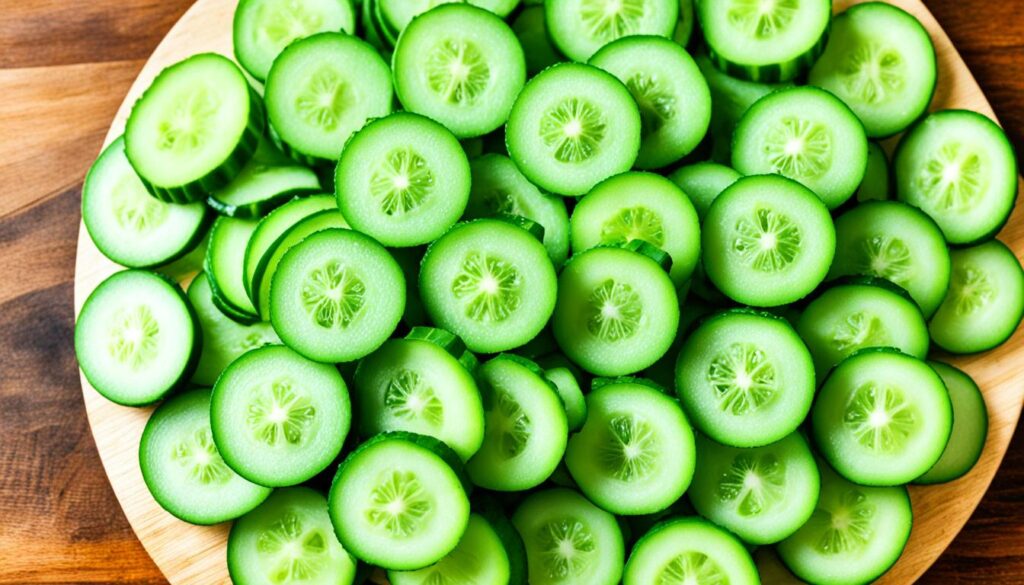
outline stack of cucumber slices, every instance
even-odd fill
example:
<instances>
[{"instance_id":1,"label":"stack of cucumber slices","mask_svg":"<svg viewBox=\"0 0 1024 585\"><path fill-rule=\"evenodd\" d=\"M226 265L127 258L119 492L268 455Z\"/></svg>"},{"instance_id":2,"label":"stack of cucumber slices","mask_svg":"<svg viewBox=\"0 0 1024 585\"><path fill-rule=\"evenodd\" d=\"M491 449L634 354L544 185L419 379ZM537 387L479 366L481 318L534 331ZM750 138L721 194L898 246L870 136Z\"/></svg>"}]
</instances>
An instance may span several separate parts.
<instances>
[{"instance_id":1,"label":"stack of cucumber slices","mask_svg":"<svg viewBox=\"0 0 1024 585\"><path fill-rule=\"evenodd\" d=\"M83 374L100 394L125 407L155 406L138 448L140 469L155 502L182 521L206 525L232 521L226 564L238 585L390 583L394 585L747 585L761 581L751 550L768 546L798 579L819 584L867 583L881 576L901 555L913 523L907 484L947 483L967 474L981 456L989 422L982 390L944 356L988 351L1010 339L1024 315L1024 271L1016 253L995 238L1013 210L1019 176L1013 150L997 123L976 112L929 110L939 73L931 38L914 16L883 2L861 3L833 17L831 0L239 0L233 23L234 56L201 53L165 69L136 103L124 129L93 165L83 187L82 218L97 249L123 268L94 289L79 314L74 343Z\"/></svg>"}]
</instances>

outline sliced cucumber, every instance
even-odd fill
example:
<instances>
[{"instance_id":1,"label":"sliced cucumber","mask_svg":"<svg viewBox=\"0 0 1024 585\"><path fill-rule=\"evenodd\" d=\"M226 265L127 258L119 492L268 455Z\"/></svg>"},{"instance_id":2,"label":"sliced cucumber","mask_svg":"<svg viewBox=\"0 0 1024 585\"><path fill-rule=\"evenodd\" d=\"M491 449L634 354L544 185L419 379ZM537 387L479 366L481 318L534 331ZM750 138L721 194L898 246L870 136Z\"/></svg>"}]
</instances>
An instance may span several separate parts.
<instances>
[{"instance_id":1,"label":"sliced cucumber","mask_svg":"<svg viewBox=\"0 0 1024 585\"><path fill-rule=\"evenodd\" d=\"M554 46L548 35L544 6L528 6L521 11L511 24L513 30L523 48L527 73L532 76L564 59Z\"/></svg>"},{"instance_id":2,"label":"sliced cucumber","mask_svg":"<svg viewBox=\"0 0 1024 585\"><path fill-rule=\"evenodd\" d=\"M647 585L653 583L684 583L743 585L758 585L760 581L753 560L741 542L729 533L697 517L671 519L655 526L636 543L629 557L623 580L623 585Z\"/></svg>"},{"instance_id":3,"label":"sliced cucumber","mask_svg":"<svg viewBox=\"0 0 1024 585\"><path fill-rule=\"evenodd\" d=\"M508 585L510 581L510 572L509 559L501 539L493 527L481 515L471 513L465 532L456 547L443 558L431 566L415 571L388 571L388 580L391 585L437 585L463 583L478 585Z\"/></svg>"},{"instance_id":4,"label":"sliced cucumber","mask_svg":"<svg viewBox=\"0 0 1024 585\"><path fill-rule=\"evenodd\" d=\"M674 41L684 48L689 45L695 27L694 0L680 0L679 16L672 37Z\"/></svg>"},{"instance_id":5,"label":"sliced cucumber","mask_svg":"<svg viewBox=\"0 0 1024 585\"><path fill-rule=\"evenodd\" d=\"M548 0L544 3L549 32L552 40L561 51L574 61L585 62L602 47L622 37L634 35L655 35L671 39L678 18L679 0Z\"/></svg>"},{"instance_id":6,"label":"sliced cucumber","mask_svg":"<svg viewBox=\"0 0 1024 585\"><path fill-rule=\"evenodd\" d=\"M465 0L375 0L381 19L381 24L396 38L411 22L417 16L435 7L445 4L455 2L460 3Z\"/></svg>"},{"instance_id":7,"label":"sliced cucumber","mask_svg":"<svg viewBox=\"0 0 1024 585\"><path fill-rule=\"evenodd\" d=\"M864 177L855 194L854 200L859 203L874 200L887 200L893 198L893 179L888 158L886 154L876 142L868 141L868 159Z\"/></svg>"},{"instance_id":8,"label":"sliced cucumber","mask_svg":"<svg viewBox=\"0 0 1024 585\"><path fill-rule=\"evenodd\" d=\"M307 195L321 191L320 180L312 170L295 162L283 154L268 140L263 139L252 158L235 178L227 186L212 193L207 200L208 204L220 214L232 217L245 218L259 218L296 196Z\"/></svg>"},{"instance_id":9,"label":"sliced cucumber","mask_svg":"<svg viewBox=\"0 0 1024 585\"><path fill-rule=\"evenodd\" d=\"M204 263L204 269L208 276L219 306L231 317L237 320L255 321L257 312L250 299L244 283L244 261L247 245L258 224L257 220L232 218L223 216L218 218L211 229L210 238Z\"/></svg>"},{"instance_id":10,"label":"sliced cucumber","mask_svg":"<svg viewBox=\"0 0 1024 585\"><path fill-rule=\"evenodd\" d=\"M544 375L550 382L554 384L565 408L569 431L579 430L583 425L587 417L587 406L586 401L573 366L564 357L556 356L544 363L545 368Z\"/></svg>"},{"instance_id":11,"label":"sliced cucumber","mask_svg":"<svg viewBox=\"0 0 1024 585\"><path fill-rule=\"evenodd\" d=\"M975 465L981 457L987 438L989 422L988 411L983 394L971 377L964 372L946 363L930 361L929 365L940 375L949 393L953 411L953 425L950 439L938 462L924 474L916 479L913 483L927 485L952 481L966 475Z\"/></svg>"},{"instance_id":12,"label":"sliced cucumber","mask_svg":"<svg viewBox=\"0 0 1024 585\"><path fill-rule=\"evenodd\" d=\"M668 178L681 188L688 197L696 210L699 219L703 219L715 198L723 191L742 177L740 173L729 167L712 162L702 162L691 165L681 167L670 174Z\"/></svg>"}]
</instances>

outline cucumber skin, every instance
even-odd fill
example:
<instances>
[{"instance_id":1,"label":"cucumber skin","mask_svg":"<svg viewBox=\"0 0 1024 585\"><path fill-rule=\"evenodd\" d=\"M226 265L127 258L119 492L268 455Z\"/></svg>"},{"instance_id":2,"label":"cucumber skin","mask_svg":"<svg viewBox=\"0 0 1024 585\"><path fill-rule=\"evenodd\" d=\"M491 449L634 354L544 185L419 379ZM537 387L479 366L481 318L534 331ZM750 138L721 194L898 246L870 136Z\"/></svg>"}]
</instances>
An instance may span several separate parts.
<instances>
[{"instance_id":1,"label":"cucumber skin","mask_svg":"<svg viewBox=\"0 0 1024 585\"><path fill-rule=\"evenodd\" d=\"M767 65L746 65L730 61L715 51L710 43L706 43L709 61L717 68L728 75L744 80L762 83L777 83L790 81L808 71L825 50L831 29L831 18L818 41L804 53L800 55L782 63Z\"/></svg>"},{"instance_id":2,"label":"cucumber skin","mask_svg":"<svg viewBox=\"0 0 1024 585\"><path fill-rule=\"evenodd\" d=\"M220 215L241 219L257 219L261 218L270 212L293 199L321 193L324 189L316 188L297 188L284 191L262 200L242 205L225 204L212 195L206 198L207 205Z\"/></svg>"}]
</instances>

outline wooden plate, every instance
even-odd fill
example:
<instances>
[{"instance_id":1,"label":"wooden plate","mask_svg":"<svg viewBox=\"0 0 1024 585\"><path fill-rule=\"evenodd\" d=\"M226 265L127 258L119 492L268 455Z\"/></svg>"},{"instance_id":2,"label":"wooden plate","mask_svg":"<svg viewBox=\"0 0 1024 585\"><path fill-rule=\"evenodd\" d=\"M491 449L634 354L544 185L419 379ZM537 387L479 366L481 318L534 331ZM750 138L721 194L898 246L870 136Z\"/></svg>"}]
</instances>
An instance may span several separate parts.
<instances>
[{"instance_id":1,"label":"wooden plate","mask_svg":"<svg viewBox=\"0 0 1024 585\"><path fill-rule=\"evenodd\" d=\"M198 527L181 522L162 510L149 495L141 476L137 458L138 442L151 410L120 407L102 398L82 377L85 404L98 451L115 492L134 531L169 581L174 585L228 583L225 554L228 525ZM1024 335L1019 329L1011 340L993 352L951 360L970 374L983 389L991 416L989 434L981 461L968 476L946 485L911 489L915 520L910 542L898 564L880 582L885 583L910 583L920 576L941 554L968 519L990 483L1007 448L1019 418L1024 397ZM231 35L234 0L198 0L171 30L152 55L126 96L105 139L107 144L121 134L132 104L163 68L196 52L212 51L232 56ZM931 33L939 58L939 84L931 109L966 108L994 117L992 110L975 80L938 24L920 0L891 0L918 18ZM101 255L82 226L79 234L75 288L76 316L89 292L118 267ZM1019 205L999 237L1013 248L1018 258L1024 256L1024 205ZM860 0L835 0L837 12Z\"/></svg>"}]
</instances>

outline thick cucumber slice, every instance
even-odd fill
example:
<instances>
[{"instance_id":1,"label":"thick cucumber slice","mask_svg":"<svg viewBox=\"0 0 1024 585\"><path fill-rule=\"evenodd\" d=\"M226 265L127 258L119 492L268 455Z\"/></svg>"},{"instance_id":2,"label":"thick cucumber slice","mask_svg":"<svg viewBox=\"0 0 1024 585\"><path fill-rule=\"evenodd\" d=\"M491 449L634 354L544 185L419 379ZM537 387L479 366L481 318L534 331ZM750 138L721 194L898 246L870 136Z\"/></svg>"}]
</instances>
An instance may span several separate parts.
<instances>
[{"instance_id":1,"label":"thick cucumber slice","mask_svg":"<svg viewBox=\"0 0 1024 585\"><path fill-rule=\"evenodd\" d=\"M679 0L549 0L544 3L550 37L559 49L573 61L586 62L602 47L622 37L636 35L654 35L671 39L678 18Z\"/></svg>"},{"instance_id":2,"label":"thick cucumber slice","mask_svg":"<svg viewBox=\"0 0 1024 585\"><path fill-rule=\"evenodd\" d=\"M211 229L210 238L204 263L204 269L210 280L214 295L219 302L219 306L225 307L233 319L248 318L255 321L256 311L245 287L244 280L244 259L247 245L258 224L258 220L223 217L217 219Z\"/></svg>"},{"instance_id":3,"label":"thick cucumber slice","mask_svg":"<svg viewBox=\"0 0 1024 585\"><path fill-rule=\"evenodd\" d=\"M512 517L512 522L523 539L527 553L529 580L530 585L613 585L619 582L622 575L625 553L622 533L614 516L595 506L577 492L567 489L550 489L533 493L522 502Z\"/></svg>"},{"instance_id":4,"label":"thick cucumber slice","mask_svg":"<svg viewBox=\"0 0 1024 585\"><path fill-rule=\"evenodd\" d=\"M150 195L125 156L124 137L119 137L106 148L89 170L82 188L82 219L93 243L107 258L123 266L141 268L160 265L175 260L195 248L206 232L208 214L206 206L202 202L180 205L166 203Z\"/></svg>"},{"instance_id":5,"label":"thick cucumber slice","mask_svg":"<svg viewBox=\"0 0 1024 585\"><path fill-rule=\"evenodd\" d=\"M905 289L919 306L926 317L934 313L946 295L950 279L950 256L940 229L926 214L908 205L892 201L872 201L857 206L838 217L836 221L836 255L829 273L830 279L848 275L866 275L885 279Z\"/></svg>"},{"instance_id":6,"label":"thick cucumber slice","mask_svg":"<svg viewBox=\"0 0 1024 585\"><path fill-rule=\"evenodd\" d=\"M75 351L79 366L91 385L108 400L127 406L139 406L157 402L190 376L200 352L202 339L193 309L177 285L158 274L139 270L126 270L110 276L91 293L82 307L75 329Z\"/></svg>"},{"instance_id":7,"label":"thick cucumber slice","mask_svg":"<svg viewBox=\"0 0 1024 585\"><path fill-rule=\"evenodd\" d=\"M821 492L816 509L810 520L795 534L777 546L777 551L781 559L796 576L808 582L841 585L858 585L871 582L882 575L898 560L909 538L913 521L910 497L905 487L866 487L853 484L838 476L823 462L819 462L821 477Z\"/></svg>"},{"instance_id":8,"label":"thick cucumber slice","mask_svg":"<svg viewBox=\"0 0 1024 585\"><path fill-rule=\"evenodd\" d=\"M127 122L124 138L127 158L151 194L164 201L180 203L205 199L208 194L226 185L237 175L254 152L265 125L262 102L234 63L219 54L205 53L193 56L162 71L134 106Z\"/></svg>"},{"instance_id":9,"label":"thick cucumber slice","mask_svg":"<svg viewBox=\"0 0 1024 585\"><path fill-rule=\"evenodd\" d=\"M867 164L867 139L862 125L853 112L832 94L818 88L801 87L775 92L761 99L749 108L737 125L733 136L732 167L746 175L773 173L798 181L816 193L830 209L835 209L851 197L860 185L865 175Z\"/></svg>"},{"instance_id":10,"label":"thick cucumber slice","mask_svg":"<svg viewBox=\"0 0 1024 585\"><path fill-rule=\"evenodd\" d=\"M945 350L955 353L972 353L991 349L1008 340L1024 317L1024 273L1019 260L1007 246L998 240L992 240L983 244L965 249L955 250L951 253L952 273L949 292L929 323L928 329L934 342Z\"/></svg>"},{"instance_id":11,"label":"thick cucumber slice","mask_svg":"<svg viewBox=\"0 0 1024 585\"><path fill-rule=\"evenodd\" d=\"M556 390L544 377L539 367L525 359L503 354L484 364L477 373L485 411L485 435L483 445L466 466L470 479L478 486L497 491L521 491L537 486L550 476L561 460L565 450L568 432L566 413Z\"/></svg>"},{"instance_id":12,"label":"thick cucumber slice","mask_svg":"<svg viewBox=\"0 0 1024 585\"><path fill-rule=\"evenodd\" d=\"M604 47L591 58L589 63L614 75L626 85L638 105L642 123L642 140L635 166L642 169L656 169L672 164L695 149L702 140L710 125L712 104L707 84L692 57L679 44L667 39L651 36L630 36L618 40Z\"/></svg>"},{"instance_id":13,"label":"thick cucumber slice","mask_svg":"<svg viewBox=\"0 0 1024 585\"><path fill-rule=\"evenodd\" d=\"M635 161L641 145L641 120L639 110L628 89L612 75L595 67L573 63L563 63L546 69L528 82L513 106L506 128L506 143L510 155L520 169L533 183L550 192L565 195L581 195L605 178L629 170ZM549 11L554 3L547 3Z\"/></svg>"},{"instance_id":14,"label":"thick cucumber slice","mask_svg":"<svg viewBox=\"0 0 1024 585\"><path fill-rule=\"evenodd\" d=\"M228 539L227 552L227 563L232 582L238 585L279 585L296 582L312 585L346 585L354 583L358 563L339 543L333 531L326 498L320 493L305 487L294 487L275 491L263 504L234 523Z\"/></svg>"},{"instance_id":15,"label":"thick cucumber slice","mask_svg":"<svg viewBox=\"0 0 1024 585\"><path fill-rule=\"evenodd\" d=\"M683 166L672 173L667 177L681 188L688 197L696 210L699 219L703 219L715 198L723 191L742 177L740 173L729 167L712 162L702 162L691 165Z\"/></svg>"},{"instance_id":16,"label":"thick cucumber slice","mask_svg":"<svg viewBox=\"0 0 1024 585\"><path fill-rule=\"evenodd\" d=\"M921 209L935 220L951 244L969 244L991 237L1005 224L1013 208L1018 186L1017 165L1013 149L1004 132L991 120L977 113L961 110L949 110L931 114L901 138L894 160L898 198Z\"/></svg>"},{"instance_id":17,"label":"thick cucumber slice","mask_svg":"<svg viewBox=\"0 0 1024 585\"><path fill-rule=\"evenodd\" d=\"M386 569L403 571L421 569L439 561L455 549L466 530L470 515L470 506L459 475L450 465L448 455L458 461L453 452L441 455L447 447L435 440L409 433L393 432L377 435L350 454L340 466L332 484L329 497L330 515L340 542L360 559Z\"/></svg>"},{"instance_id":18,"label":"thick cucumber slice","mask_svg":"<svg viewBox=\"0 0 1024 585\"><path fill-rule=\"evenodd\" d=\"M820 478L815 460L807 441L800 432L794 432L779 441L763 447L744 449L724 446L698 435L696 472L688 493L690 500L701 515L731 531L748 543L755 545L771 544L787 538L803 526L813 513L818 499Z\"/></svg>"},{"instance_id":19,"label":"thick cucumber slice","mask_svg":"<svg viewBox=\"0 0 1024 585\"><path fill-rule=\"evenodd\" d=\"M256 507L270 495L271 489L251 483L238 475L227 466L219 453L211 434L210 423L210 390L195 389L176 396L163 404L150 416L140 441L139 460L142 476L151 494L160 506L181 520L195 524L212 525L239 517Z\"/></svg>"},{"instance_id":20,"label":"thick cucumber slice","mask_svg":"<svg viewBox=\"0 0 1024 585\"><path fill-rule=\"evenodd\" d=\"M844 477L859 484L881 486L905 484L925 473L938 461L950 437L953 415L949 395L939 375L922 360L887 348L865 350L846 359L836 367L822 386L811 416L814 438L825 459Z\"/></svg>"},{"instance_id":21,"label":"thick cucumber slice","mask_svg":"<svg viewBox=\"0 0 1024 585\"><path fill-rule=\"evenodd\" d=\"M857 203L875 200L887 200L892 198L893 180L888 158L880 146L876 142L868 141L868 158L864 177L855 194L855 199Z\"/></svg>"},{"instance_id":22,"label":"thick cucumber slice","mask_svg":"<svg viewBox=\"0 0 1024 585\"><path fill-rule=\"evenodd\" d=\"M587 407L585 398L573 366L563 356L555 356L556 359L546 360L544 375L556 388L565 408L569 431L579 430L583 425L587 416Z\"/></svg>"},{"instance_id":23,"label":"thick cucumber slice","mask_svg":"<svg viewBox=\"0 0 1024 585\"><path fill-rule=\"evenodd\" d=\"M304 356L315 361L333 363L354 361L371 353L387 340L397 327L405 309L405 282L402 270L386 249L371 238L353 230L329 229L311 235L286 253L273 276L270 299L271 322L285 344Z\"/></svg>"},{"instance_id":24,"label":"thick cucumber slice","mask_svg":"<svg viewBox=\"0 0 1024 585\"><path fill-rule=\"evenodd\" d=\"M887 137L902 131L924 114L930 103L936 87L937 67L935 51L928 33L916 18L898 7L882 2L870 2L849 8L834 19L829 40L824 52L811 69L808 80L810 84L827 89L845 102L861 119L869 137Z\"/></svg>"},{"instance_id":25,"label":"thick cucumber slice","mask_svg":"<svg viewBox=\"0 0 1024 585\"><path fill-rule=\"evenodd\" d=\"M225 460L237 473L256 483L269 486L289 486L308 480L325 469L338 455L350 427L351 411L346 384L334 366L312 362L284 346L272 345L253 350L236 359L218 379L213 391L211 413L213 437Z\"/></svg>"},{"instance_id":26,"label":"thick cucumber slice","mask_svg":"<svg viewBox=\"0 0 1024 585\"><path fill-rule=\"evenodd\" d=\"M336 161L350 137L370 119L386 115L392 111L392 90L390 70L376 50L356 37L340 33L321 33L290 44L275 60L267 77L264 97L269 121L285 151L296 159L311 165Z\"/></svg>"},{"instance_id":27,"label":"thick cucumber slice","mask_svg":"<svg viewBox=\"0 0 1024 585\"><path fill-rule=\"evenodd\" d=\"M443 126L425 117L405 112L398 112L368 124L351 139L336 169L336 190L339 208L352 227L373 237L386 246L401 247L415 246L435 240L454 224L465 210L470 190L471 176L468 160L457 139Z\"/></svg>"},{"instance_id":28,"label":"thick cucumber slice","mask_svg":"<svg viewBox=\"0 0 1024 585\"><path fill-rule=\"evenodd\" d=\"M705 272L715 286L736 302L756 306L768 307L784 305L799 300L811 292L825 279L835 252L835 230L827 208L815 194L798 183L779 176L765 175L743 178L722 192L714 201L705 216L702 228L702 259Z\"/></svg>"},{"instance_id":29,"label":"thick cucumber slice","mask_svg":"<svg viewBox=\"0 0 1024 585\"><path fill-rule=\"evenodd\" d=\"M685 411L698 429L719 443L739 447L761 446L780 440L798 428L810 410L814 395L815 379L811 355L791 326L783 319L769 314L740 309L723 312L707 319L686 339L677 361L675 387Z\"/></svg>"},{"instance_id":30,"label":"thick cucumber slice","mask_svg":"<svg viewBox=\"0 0 1024 585\"><path fill-rule=\"evenodd\" d=\"M529 6L522 10L512 23L512 28L522 46L525 58L526 71L531 76L554 64L564 60L552 43L548 34L544 6Z\"/></svg>"},{"instance_id":31,"label":"thick cucumber slice","mask_svg":"<svg viewBox=\"0 0 1024 585\"><path fill-rule=\"evenodd\" d=\"M465 215L468 220L501 214L524 217L539 224L544 230L543 242L554 265L558 268L567 259L569 247L569 219L564 199L543 193L527 179L507 156L496 154L485 154L471 161L472 187Z\"/></svg>"},{"instance_id":32,"label":"thick cucumber slice","mask_svg":"<svg viewBox=\"0 0 1024 585\"><path fill-rule=\"evenodd\" d=\"M554 269L542 243L529 232L508 222L497 219L480 219L458 225L429 247L421 265L420 276L420 294L428 314L435 323L459 336L473 352L492 353L509 350L524 344L536 336L547 323L555 307L557 282Z\"/></svg>"},{"instance_id":33,"label":"thick cucumber slice","mask_svg":"<svg viewBox=\"0 0 1024 585\"><path fill-rule=\"evenodd\" d=\"M599 245L623 245L636 240L642 240L668 253L672 261L670 276L678 287L689 279L700 258L700 222L694 207L684 192L671 181L657 174L630 172L612 177L600 183L581 199L575 208L570 223L571 247L578 253Z\"/></svg>"},{"instance_id":34,"label":"thick cucumber slice","mask_svg":"<svg viewBox=\"0 0 1024 585\"><path fill-rule=\"evenodd\" d=\"M757 0L699 0L697 4L698 17L709 51L710 60L720 69L733 76L753 81L772 82L792 80L808 69L824 50L831 18L831 0L787 0L768 2Z\"/></svg>"},{"instance_id":35,"label":"thick cucumber slice","mask_svg":"<svg viewBox=\"0 0 1024 585\"><path fill-rule=\"evenodd\" d=\"M234 14L233 29L234 53L240 64L257 80L265 80L276 57L292 42L322 32L342 32L353 33L355 28L355 12L351 0L240 0Z\"/></svg>"},{"instance_id":36,"label":"thick cucumber slice","mask_svg":"<svg viewBox=\"0 0 1024 585\"><path fill-rule=\"evenodd\" d=\"M587 419L581 431L573 435L568 444L565 460L570 473L582 492L592 501L609 512L628 515L650 514L664 509L680 498L690 484L696 458L693 432L679 404L661 391L642 381L626 379L597 388L587 396Z\"/></svg>"},{"instance_id":37,"label":"thick cucumber slice","mask_svg":"<svg viewBox=\"0 0 1024 585\"><path fill-rule=\"evenodd\" d=\"M753 560L741 542L729 533L697 517L672 519L655 526L636 543L627 563L623 580L623 585L647 585L653 583L710 583L718 583L732 585L756 585L760 583Z\"/></svg>"},{"instance_id":38,"label":"thick cucumber slice","mask_svg":"<svg viewBox=\"0 0 1024 585\"><path fill-rule=\"evenodd\" d=\"M526 73L523 50L511 28L500 18L487 10L466 4L449 4L435 8L414 19L401 35L393 57L394 80L397 96L406 110L427 116L441 123L459 138L481 136L495 130L505 122L519 92L525 83Z\"/></svg>"},{"instance_id":39,"label":"thick cucumber slice","mask_svg":"<svg viewBox=\"0 0 1024 585\"><path fill-rule=\"evenodd\" d=\"M391 585L441 585L449 583L470 583L476 585L509 585L510 573L509 559L501 539L493 527L479 514L471 514L465 532L456 547L450 553L433 565L416 571L388 571L388 580Z\"/></svg>"},{"instance_id":40,"label":"thick cucumber slice","mask_svg":"<svg viewBox=\"0 0 1024 585\"><path fill-rule=\"evenodd\" d=\"M915 484L936 484L955 480L967 474L975 465L980 458L987 438L989 418L984 396L973 380L964 372L946 363L930 361L929 365L939 374L949 393L953 411L953 425L950 439L938 462L923 475L914 480Z\"/></svg>"},{"instance_id":41,"label":"thick cucumber slice","mask_svg":"<svg viewBox=\"0 0 1024 585\"><path fill-rule=\"evenodd\" d=\"M799 318L796 328L813 356L818 379L822 381L832 367L859 350L867 348L894 347L910 355L923 359L927 354L929 346L928 330L919 307L901 290L883 281L869 279L838 284L826 290L809 303Z\"/></svg>"},{"instance_id":42,"label":"thick cucumber slice","mask_svg":"<svg viewBox=\"0 0 1024 585\"><path fill-rule=\"evenodd\" d=\"M241 218L258 218L291 199L298 196L321 192L320 180L312 170L296 163L282 153L267 139L262 139L252 158L229 185L211 194L207 201L210 206L222 215Z\"/></svg>"}]
</instances>

